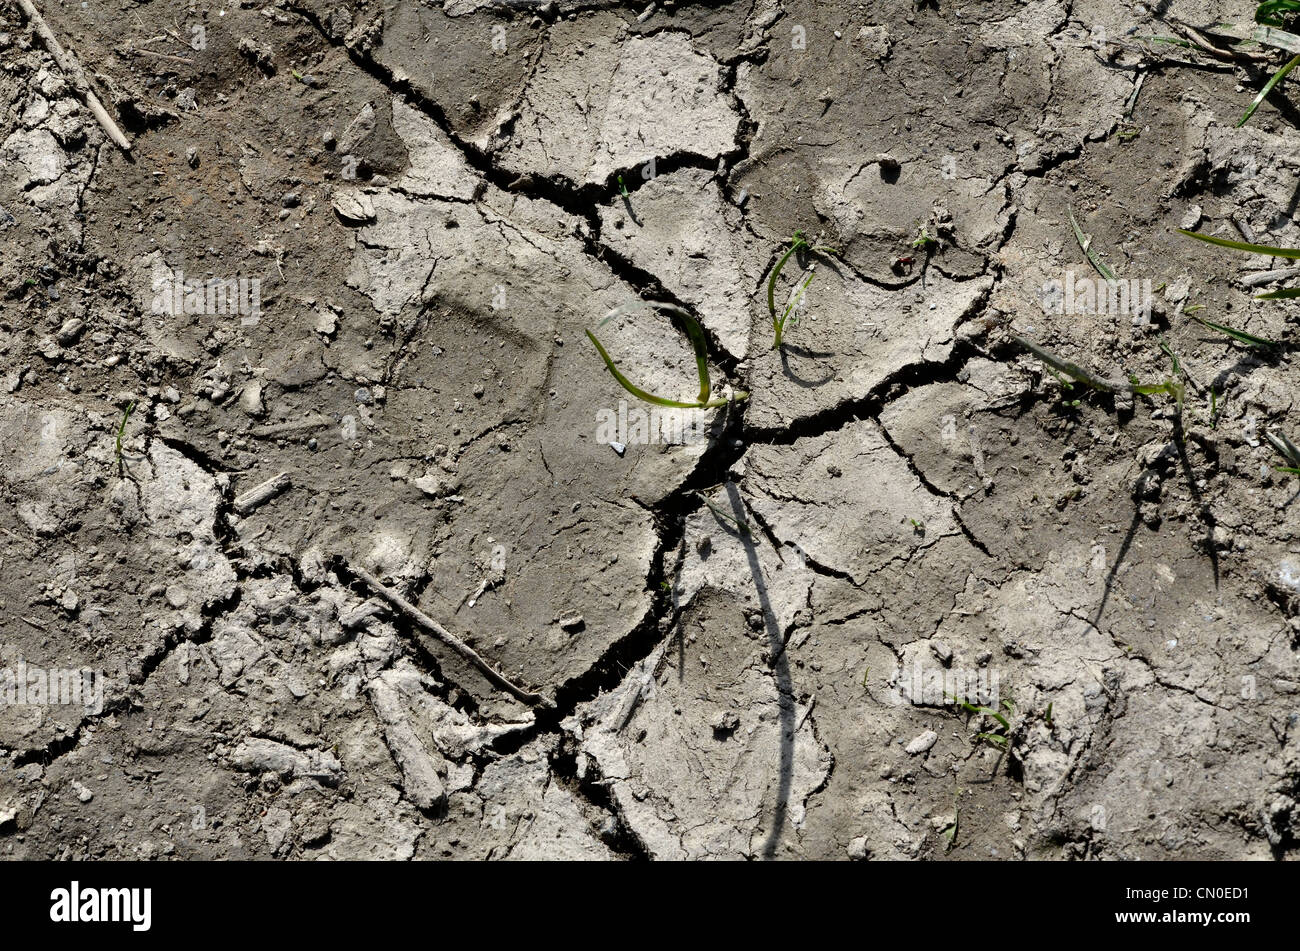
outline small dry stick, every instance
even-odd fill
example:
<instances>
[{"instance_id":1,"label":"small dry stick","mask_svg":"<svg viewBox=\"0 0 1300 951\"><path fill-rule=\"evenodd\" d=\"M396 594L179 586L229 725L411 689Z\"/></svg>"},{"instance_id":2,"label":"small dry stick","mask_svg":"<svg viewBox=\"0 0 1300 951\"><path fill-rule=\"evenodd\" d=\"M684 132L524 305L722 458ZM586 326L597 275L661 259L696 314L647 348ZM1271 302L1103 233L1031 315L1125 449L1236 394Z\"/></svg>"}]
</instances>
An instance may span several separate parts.
<instances>
[{"instance_id":1,"label":"small dry stick","mask_svg":"<svg viewBox=\"0 0 1300 951\"><path fill-rule=\"evenodd\" d=\"M1227 50L1217 47L1198 31L1190 26L1181 22L1173 21L1170 25L1201 50L1214 58L1224 61L1236 61L1259 62L1267 61L1269 57L1266 53L1240 50Z\"/></svg>"},{"instance_id":2,"label":"small dry stick","mask_svg":"<svg viewBox=\"0 0 1300 951\"><path fill-rule=\"evenodd\" d=\"M253 427L250 434L257 438L268 438L298 431L324 427L333 425L335 421L328 416L320 415L314 415L300 420L276 424Z\"/></svg>"},{"instance_id":3,"label":"small dry stick","mask_svg":"<svg viewBox=\"0 0 1300 951\"><path fill-rule=\"evenodd\" d=\"M512 682L493 668L475 651L396 592L384 585L375 577L360 567L349 564L349 570L386 601L420 626L433 634L445 644L478 669L494 684L520 701L532 706L550 707L554 705L540 694L526 691Z\"/></svg>"},{"instance_id":4,"label":"small dry stick","mask_svg":"<svg viewBox=\"0 0 1300 951\"><path fill-rule=\"evenodd\" d=\"M133 55L144 55L192 66L194 64L194 60L163 53L143 48L131 46L126 51Z\"/></svg>"},{"instance_id":5,"label":"small dry stick","mask_svg":"<svg viewBox=\"0 0 1300 951\"><path fill-rule=\"evenodd\" d=\"M253 488L236 498L233 504L234 510L241 515L249 513L290 487L292 482L289 472L282 472L277 475Z\"/></svg>"},{"instance_id":6,"label":"small dry stick","mask_svg":"<svg viewBox=\"0 0 1300 951\"><path fill-rule=\"evenodd\" d=\"M77 60L60 45L42 16L30 0L18 0L19 6L61 69L68 77L98 122L111 139L124 151L130 152L131 144L111 117L91 88Z\"/></svg>"}]
</instances>

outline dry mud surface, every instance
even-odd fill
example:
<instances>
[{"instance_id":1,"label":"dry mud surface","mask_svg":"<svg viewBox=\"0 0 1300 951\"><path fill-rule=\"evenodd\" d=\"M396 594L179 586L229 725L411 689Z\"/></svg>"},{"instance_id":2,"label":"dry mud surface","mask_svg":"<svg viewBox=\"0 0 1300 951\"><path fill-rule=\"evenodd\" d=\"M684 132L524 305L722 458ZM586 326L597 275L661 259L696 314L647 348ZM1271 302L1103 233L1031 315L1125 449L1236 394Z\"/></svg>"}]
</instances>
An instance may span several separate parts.
<instances>
[{"instance_id":1,"label":"dry mud surface","mask_svg":"<svg viewBox=\"0 0 1300 951\"><path fill-rule=\"evenodd\" d=\"M1267 429L1300 433L1290 356L1251 351L1187 319L1185 305L1256 334L1288 340L1298 302L1257 302L1242 278L1270 266L1180 238L1179 225L1276 244L1298 243L1296 109L1275 95L1244 129L1233 127L1267 74L1168 47L1154 56L1123 40L1189 23L1249 20L1253 4L1175 0L1145 7L1115 0L533 2L488 0L44 1L38 4L134 144L129 157L109 141L14 5L0 5L0 669L87 672L103 696L65 704L12 692L0 707L0 856L8 858L1290 858L1300 840L1300 544L1293 538L1300 481L1278 470ZM748 391L749 401L709 411L704 436L680 444L646 439L635 414L641 407L605 371L585 335L609 310L636 298L674 302L705 327L716 396ZM637 383L656 393L691 398L695 362L683 327L645 316L605 324L601 340ZM1055 313L1041 289L1068 276L1094 278L1068 221L1124 276L1156 286L1151 315ZM1043 364L1013 342L1013 332L1106 377L1164 378L1163 339L1197 380L1180 417L1167 397L1065 393ZM797 324L773 350L765 285L793 231L802 229L841 255L798 256L780 277L781 298L816 263ZM377 595L366 574L401 594L544 703L525 705ZM243 313L204 297L193 309L161 292L181 281L246 281ZM981 683L1008 720L969 713L944 696L950 683ZM939 242L930 254L910 248L923 226ZM601 431L631 400L624 432Z\"/></svg>"}]
</instances>

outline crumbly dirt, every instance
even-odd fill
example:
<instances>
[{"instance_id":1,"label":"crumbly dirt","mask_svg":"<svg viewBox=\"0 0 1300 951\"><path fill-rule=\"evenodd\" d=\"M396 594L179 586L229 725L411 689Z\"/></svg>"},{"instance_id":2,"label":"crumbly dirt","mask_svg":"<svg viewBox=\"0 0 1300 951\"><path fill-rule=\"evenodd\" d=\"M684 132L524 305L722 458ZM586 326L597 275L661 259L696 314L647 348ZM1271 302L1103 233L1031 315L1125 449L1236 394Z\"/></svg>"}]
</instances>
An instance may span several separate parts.
<instances>
[{"instance_id":1,"label":"crumbly dirt","mask_svg":"<svg viewBox=\"0 0 1300 951\"><path fill-rule=\"evenodd\" d=\"M134 144L130 157L111 144L15 7L0 5L0 669L94 671L103 703L0 702L0 855L9 858L916 858L1292 858L1300 853L1300 549L1292 530L1300 485L1265 437L1270 428L1299 437L1289 352L1248 350L1188 319L1191 312L1285 341L1300 305L1255 299L1246 277L1282 264L1186 241L1175 228L1297 245L1297 108L1275 94L1244 129L1233 127L1267 72L1135 38L1248 17L1254 4L1037 0L659 2L435 0L246 0L236 5L37 2ZM607 374L584 332L634 299L669 301L697 316L707 338L715 396L751 396L701 415L703 437L677 444L601 432L600 415L640 405ZM598 332L629 377L655 394L693 399L696 361L680 323L627 313ZM1069 209L1116 272L1154 285L1150 319L1045 308L1044 284L1095 276L1069 226ZM1185 400L1066 390L1012 333L1108 378L1166 379L1165 342L1189 372ZM161 312L156 297L171 281L258 280L257 313ZM528 707L379 596L362 575L373 574L546 704ZM766 283L796 228L840 254L797 254L780 275L777 304L814 272L782 350L773 350ZM944 691L957 675L997 687L984 701L1007 720L955 706Z\"/></svg>"}]
</instances>

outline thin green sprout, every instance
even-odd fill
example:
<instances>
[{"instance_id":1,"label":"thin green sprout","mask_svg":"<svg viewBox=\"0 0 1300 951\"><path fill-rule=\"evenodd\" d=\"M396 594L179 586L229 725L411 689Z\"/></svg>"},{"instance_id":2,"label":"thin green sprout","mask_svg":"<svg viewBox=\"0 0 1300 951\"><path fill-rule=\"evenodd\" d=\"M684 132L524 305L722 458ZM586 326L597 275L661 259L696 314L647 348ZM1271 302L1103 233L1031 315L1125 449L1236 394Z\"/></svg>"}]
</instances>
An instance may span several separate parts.
<instances>
[{"instance_id":1,"label":"thin green sprout","mask_svg":"<svg viewBox=\"0 0 1300 951\"><path fill-rule=\"evenodd\" d=\"M733 523L741 533L747 537L752 537L752 533L748 523L724 511L716 505L706 496L702 492L696 491L695 493L704 503L715 516Z\"/></svg>"},{"instance_id":2,"label":"thin green sprout","mask_svg":"<svg viewBox=\"0 0 1300 951\"><path fill-rule=\"evenodd\" d=\"M1273 90L1300 62L1300 54L1293 57L1270 78L1252 102L1237 124L1238 128L1244 126L1262 103Z\"/></svg>"},{"instance_id":3,"label":"thin green sprout","mask_svg":"<svg viewBox=\"0 0 1300 951\"><path fill-rule=\"evenodd\" d=\"M1210 329L1227 336L1245 345L1269 349L1278 348L1279 344L1275 342L1226 325L1215 323L1193 315L1192 319Z\"/></svg>"},{"instance_id":4,"label":"thin green sprout","mask_svg":"<svg viewBox=\"0 0 1300 951\"><path fill-rule=\"evenodd\" d=\"M132 400L124 410L116 436L115 451L115 457L120 470L122 466L122 443L125 430L130 416L136 403Z\"/></svg>"},{"instance_id":5,"label":"thin green sprout","mask_svg":"<svg viewBox=\"0 0 1300 951\"><path fill-rule=\"evenodd\" d=\"M1072 209L1068 209L1069 219L1076 239L1088 260L1101 276L1108 281L1114 281L1118 279L1114 271L1103 262L1091 246L1092 238L1084 233L1075 218Z\"/></svg>"},{"instance_id":6,"label":"thin green sprout","mask_svg":"<svg viewBox=\"0 0 1300 951\"><path fill-rule=\"evenodd\" d=\"M637 398L653 404L672 408L695 409L715 408L747 399L749 394L739 390L730 397L709 398L711 388L706 341L702 330L692 316L675 305L659 302L642 302L638 301L615 308L598 324L598 328L611 320L636 310L649 309L674 314L680 319L691 341L695 355L700 386L698 398L693 402L680 401L657 396L633 384L618 368L606 350L591 330L585 331L611 374L622 387Z\"/></svg>"},{"instance_id":7,"label":"thin green sprout","mask_svg":"<svg viewBox=\"0 0 1300 951\"><path fill-rule=\"evenodd\" d=\"M802 231L795 231L790 246L778 261L768 281L767 301L774 328L774 341L772 349L779 349L782 344L783 332L787 321L811 279L811 273L804 282L797 295L778 319L775 301L775 286L780 273L791 256L797 252L805 249L814 254L827 254L840 255L840 250L826 246L809 244Z\"/></svg>"},{"instance_id":8,"label":"thin green sprout","mask_svg":"<svg viewBox=\"0 0 1300 951\"><path fill-rule=\"evenodd\" d=\"M1211 244L1236 250L1290 259L1300 259L1300 248L1286 248L1242 242L1199 233L1179 228L1178 232L1188 237Z\"/></svg>"}]
</instances>

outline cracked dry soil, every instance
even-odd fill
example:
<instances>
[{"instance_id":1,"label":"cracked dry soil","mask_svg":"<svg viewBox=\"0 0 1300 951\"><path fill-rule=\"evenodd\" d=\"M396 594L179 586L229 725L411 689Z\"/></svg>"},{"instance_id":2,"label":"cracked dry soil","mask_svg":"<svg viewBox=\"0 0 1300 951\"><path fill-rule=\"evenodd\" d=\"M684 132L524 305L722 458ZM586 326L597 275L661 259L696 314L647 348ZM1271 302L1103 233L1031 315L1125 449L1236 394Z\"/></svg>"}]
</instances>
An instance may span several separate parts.
<instances>
[{"instance_id":1,"label":"cracked dry soil","mask_svg":"<svg viewBox=\"0 0 1300 951\"><path fill-rule=\"evenodd\" d=\"M1148 9L1110 0L531 2L472 0L241 0L240 4L49 0L37 4L134 143L130 157L109 141L14 5L0 4L0 669L94 672L102 703L0 703L0 855L9 858L1289 858L1300 836L1300 545L1293 537L1297 480L1278 472L1264 429L1298 430L1291 359L1255 355L1185 319L1187 300L1263 336L1286 339L1300 307L1252 301L1240 272L1266 263L1216 254L1175 234L1193 209L1204 230L1237 238L1231 220L1276 244L1296 244L1296 110L1276 95L1244 130L1232 126L1263 78L1226 63L1182 64L1095 39L1161 32L1165 15L1195 24L1250 17L1245 4L1176 0ZM600 435L597 415L631 399L604 370L583 331L636 298L676 303L704 326L717 391L748 390L751 399L708 413L706 438L676 444ZM1071 207L1115 269L1157 285L1152 318L1044 313L1043 283L1091 272L1066 218ZM1218 401L1190 387L1182 419L1162 398L1067 395L1010 331L1101 373L1164 374L1163 338ZM640 316L605 325L601 339L636 383L689 400L695 361L683 328ZM830 246L780 352L772 351L765 283L796 227ZM521 703L376 593L362 575L377 577L546 704ZM244 279L258 283L252 314L159 306L160 287ZM1009 724L952 706L943 690L958 677L993 686ZM799 257L781 277L782 296L814 259ZM931 255L910 249L922 225L940 241Z\"/></svg>"}]
</instances>

